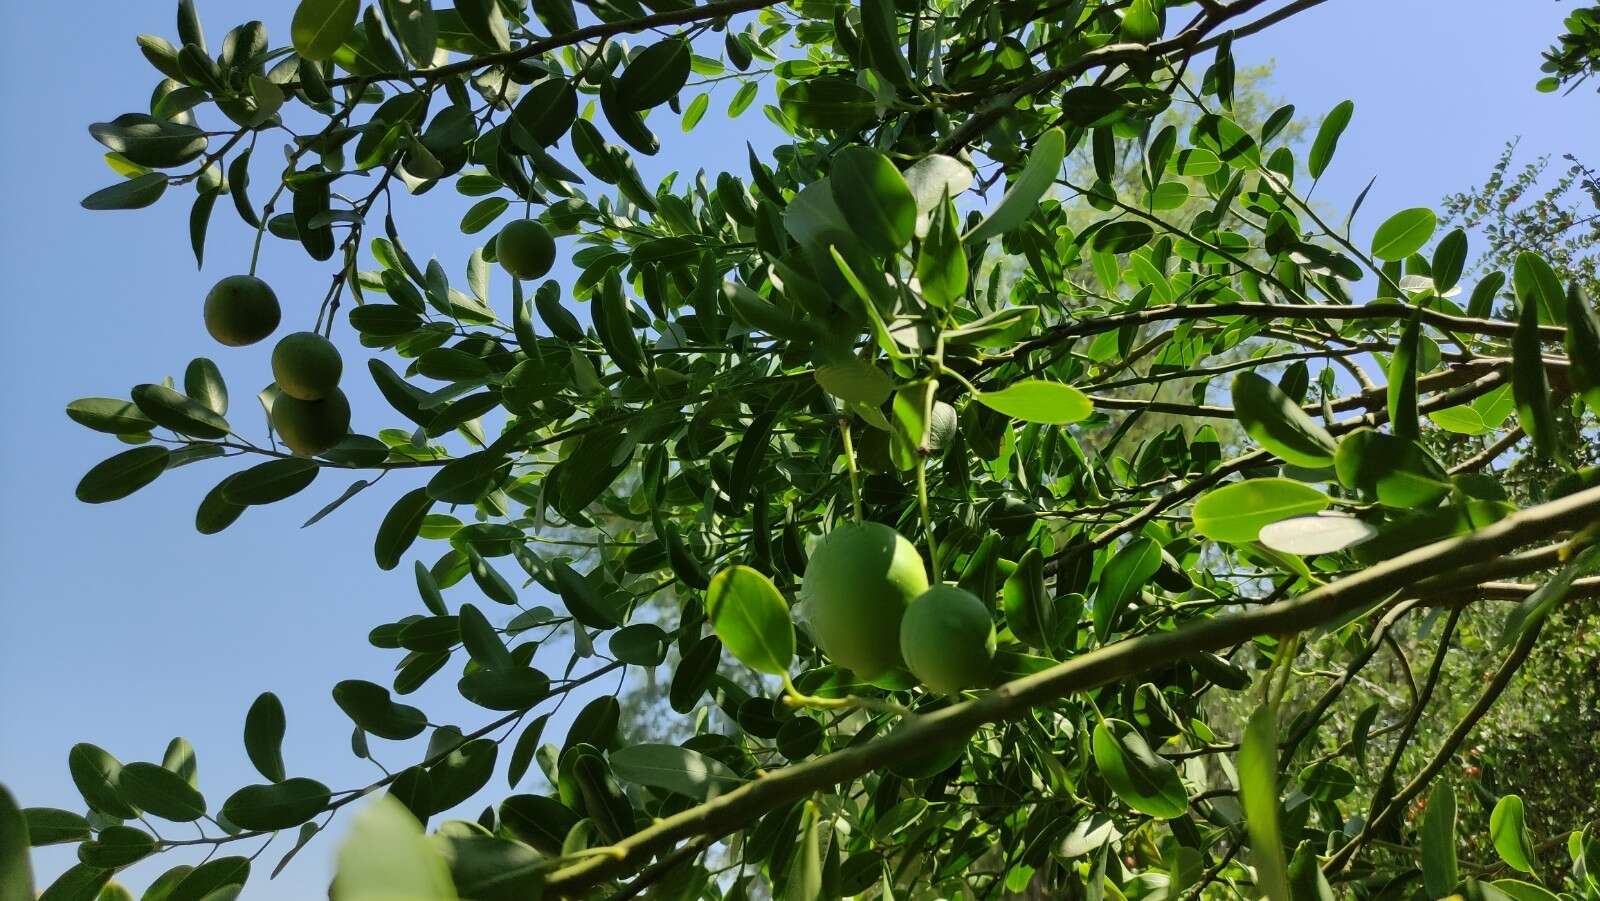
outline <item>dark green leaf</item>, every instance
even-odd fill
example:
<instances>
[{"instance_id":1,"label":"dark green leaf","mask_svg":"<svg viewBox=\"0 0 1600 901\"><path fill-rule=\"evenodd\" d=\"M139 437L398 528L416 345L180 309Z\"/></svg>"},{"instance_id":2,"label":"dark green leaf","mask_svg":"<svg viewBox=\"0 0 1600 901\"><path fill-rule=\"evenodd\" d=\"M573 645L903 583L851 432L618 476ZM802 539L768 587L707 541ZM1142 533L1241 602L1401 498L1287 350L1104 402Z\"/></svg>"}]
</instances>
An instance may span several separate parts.
<instances>
[{"instance_id":1,"label":"dark green leaf","mask_svg":"<svg viewBox=\"0 0 1600 901\"><path fill-rule=\"evenodd\" d=\"M226 481L223 493L225 500L235 505L265 505L285 499L308 487L320 472L320 466L315 461L298 458L285 458L266 461L239 472Z\"/></svg>"},{"instance_id":2,"label":"dark green leaf","mask_svg":"<svg viewBox=\"0 0 1600 901\"><path fill-rule=\"evenodd\" d=\"M292 828L310 820L325 809L331 799L331 793L327 787L311 779L296 777L273 783L248 786L237 791L224 802L221 814L234 824L244 829L270 831Z\"/></svg>"},{"instance_id":3,"label":"dark green leaf","mask_svg":"<svg viewBox=\"0 0 1600 901\"><path fill-rule=\"evenodd\" d=\"M205 815L206 805L203 796L181 776L156 764L137 762L123 766L117 780L118 791L126 801L150 814L178 822L193 821Z\"/></svg>"},{"instance_id":4,"label":"dark green leaf","mask_svg":"<svg viewBox=\"0 0 1600 901\"><path fill-rule=\"evenodd\" d=\"M433 502L425 486L413 490L402 496L388 512L380 525L375 541L375 557L381 569L390 570L396 567L405 552L415 540L421 528L422 522Z\"/></svg>"},{"instance_id":5,"label":"dark green leaf","mask_svg":"<svg viewBox=\"0 0 1600 901\"><path fill-rule=\"evenodd\" d=\"M285 769L281 752L281 745L286 727L286 718L280 699L271 692L263 692L252 704L247 714L244 727L244 743L247 754L252 763L261 774L272 782L282 782L285 778Z\"/></svg>"},{"instance_id":6,"label":"dark green leaf","mask_svg":"<svg viewBox=\"0 0 1600 901\"><path fill-rule=\"evenodd\" d=\"M171 454L165 447L146 445L117 454L92 467L78 483L75 494L78 499L86 503L104 503L126 497L156 479L167 467Z\"/></svg>"},{"instance_id":7,"label":"dark green leaf","mask_svg":"<svg viewBox=\"0 0 1600 901\"><path fill-rule=\"evenodd\" d=\"M1325 171L1337 148L1338 141L1351 120L1354 107L1353 101L1345 100L1335 106L1324 119L1318 130L1307 159L1308 170L1314 179L1319 179Z\"/></svg>"}]
</instances>

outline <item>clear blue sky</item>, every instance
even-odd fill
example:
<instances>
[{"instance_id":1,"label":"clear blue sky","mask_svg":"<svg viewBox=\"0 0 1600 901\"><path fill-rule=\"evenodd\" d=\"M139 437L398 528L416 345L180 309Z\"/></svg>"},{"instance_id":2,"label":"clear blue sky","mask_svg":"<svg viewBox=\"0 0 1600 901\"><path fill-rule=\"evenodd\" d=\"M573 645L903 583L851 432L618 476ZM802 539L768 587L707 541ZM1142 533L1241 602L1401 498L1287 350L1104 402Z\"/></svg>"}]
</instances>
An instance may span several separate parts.
<instances>
[{"instance_id":1,"label":"clear blue sky","mask_svg":"<svg viewBox=\"0 0 1600 901\"><path fill-rule=\"evenodd\" d=\"M183 191L144 212L90 214L77 205L82 195L113 181L84 126L146 105L154 76L134 46L137 32L172 33L174 3L98 3L90 16L65 16L48 4L21 4L10 16L11 49L0 58L7 140L0 142L0 267L9 310L0 338L0 417L10 438L0 461L0 777L26 805L82 808L65 768L66 751L77 740L95 741L125 761L158 759L169 738L182 734L197 746L203 787L213 804L255 777L239 741L245 709L259 691L275 690L289 710L285 754L290 770L344 789L371 781L376 770L347 753L348 720L333 705L328 689L344 677L388 682L397 654L365 645L369 627L419 610L407 562L393 574L377 571L370 551L376 522L394 498L417 482L399 473L310 530L299 524L350 480L326 473L302 498L250 512L227 532L206 538L192 530L193 507L231 464L206 462L164 476L156 486L118 503L89 508L72 498L80 474L120 446L67 421L62 405L82 395L120 396L135 383L177 376L196 352L216 358L233 388L235 422L248 422L253 392L267 381L267 345L239 350L217 347L203 332L199 305L210 283L247 265L249 233L225 202L217 207L204 272L196 272L188 247ZM1271 90L1314 118L1349 96L1357 111L1318 197L1341 211L1373 174L1380 176L1361 217L1368 229L1387 214L1481 181L1506 140L1520 134L1524 153L1600 155L1600 105L1591 88L1567 99L1534 93L1538 59L1571 3L1482 0L1333 0L1283 26L1240 43L1235 52L1243 64L1277 59ZM731 126L721 112L733 88L723 85L698 133L685 140L674 123L658 123L667 150L644 171L649 181L671 168L745 171L744 140L771 143L772 129L757 110ZM473 244L454 227L467 204L446 187L401 208L402 228L415 255L437 254L454 275ZM261 266L285 303L287 327L308 328L327 273L293 246L270 239ZM253 882L247 899L295 899L321 896L334 843L324 836L275 882ZM230 25L262 14L281 42L292 3L200 0L213 46ZM398 423L367 382L361 350L346 342L356 429L369 432ZM435 722L480 723L453 695L453 679L440 678L420 695ZM136 889L179 858L166 854L123 874ZM60 846L36 857L44 884L72 860ZM421 752L372 741L385 763L402 766ZM288 847L286 838L261 858L264 870ZM454 602L473 598L465 585L451 593Z\"/></svg>"}]
</instances>

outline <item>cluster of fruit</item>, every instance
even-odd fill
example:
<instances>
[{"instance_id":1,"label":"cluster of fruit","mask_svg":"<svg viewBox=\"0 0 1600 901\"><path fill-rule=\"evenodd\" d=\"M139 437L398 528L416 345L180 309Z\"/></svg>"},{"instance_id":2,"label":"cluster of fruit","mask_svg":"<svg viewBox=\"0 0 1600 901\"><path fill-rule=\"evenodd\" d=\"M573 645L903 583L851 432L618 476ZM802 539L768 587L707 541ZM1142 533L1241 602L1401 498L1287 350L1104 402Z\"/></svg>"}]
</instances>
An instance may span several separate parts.
<instances>
[{"instance_id":1,"label":"cluster of fruit","mask_svg":"<svg viewBox=\"0 0 1600 901\"><path fill-rule=\"evenodd\" d=\"M929 688L948 693L986 686L993 681L996 632L987 606L972 593L952 585L929 586L923 559L913 544L888 525L862 521L834 528L816 547L808 560L800 592L800 605L813 639L830 659L867 680L895 688L906 684L905 671Z\"/></svg>"},{"instance_id":2,"label":"cluster of fruit","mask_svg":"<svg viewBox=\"0 0 1600 901\"><path fill-rule=\"evenodd\" d=\"M326 452L342 441L349 431L351 408L345 395L338 387L343 369L342 358L332 342L315 332L300 331L280 339L270 358L276 388L270 409L271 424L285 445L298 455L313 456ZM282 311L275 293L265 281L253 275L235 275L222 279L208 293L204 307L204 321L210 336L230 348L252 345L270 336L281 323ZM536 221L524 219L507 224L494 243L500 264L516 279L534 279L546 274L554 263L556 248L550 233Z\"/></svg>"},{"instance_id":3,"label":"cluster of fruit","mask_svg":"<svg viewBox=\"0 0 1600 901\"><path fill-rule=\"evenodd\" d=\"M274 348L270 362L277 389L271 403L270 420L279 437L294 453L310 456L322 453L339 443L349 431L351 411L347 398L338 386L343 368L341 355L331 342L314 332L302 331L283 337ZM235 275L222 279L208 293L204 308L204 321L212 338L229 347L253 345L274 333L281 320L281 308L272 287L254 275Z\"/></svg>"}]
</instances>

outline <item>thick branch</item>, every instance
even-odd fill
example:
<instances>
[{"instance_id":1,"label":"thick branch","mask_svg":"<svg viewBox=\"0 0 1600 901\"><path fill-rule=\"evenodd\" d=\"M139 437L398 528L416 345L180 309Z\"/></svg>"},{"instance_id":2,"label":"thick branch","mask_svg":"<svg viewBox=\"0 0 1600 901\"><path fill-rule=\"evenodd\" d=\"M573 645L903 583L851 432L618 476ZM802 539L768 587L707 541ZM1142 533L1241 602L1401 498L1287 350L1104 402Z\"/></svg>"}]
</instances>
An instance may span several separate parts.
<instances>
[{"instance_id":1,"label":"thick branch","mask_svg":"<svg viewBox=\"0 0 1600 901\"><path fill-rule=\"evenodd\" d=\"M817 790L858 778L932 745L961 740L985 724L1022 716L1026 711L1069 694L1149 671L1201 652L1220 650L1260 634L1287 634L1313 628L1360 611L1423 578L1510 551L1519 546L1600 520L1600 487L1516 513L1481 530L1423 547L1292 599L1182 626L1175 631L1130 638L1079 656L1037 674L1006 683L985 696L919 717L885 737L766 775L713 800L661 820L614 845L615 854L594 857L550 873L545 887L554 895L573 895L612 877L638 871L653 856L697 836L721 837L745 827L765 812Z\"/></svg>"}]
</instances>

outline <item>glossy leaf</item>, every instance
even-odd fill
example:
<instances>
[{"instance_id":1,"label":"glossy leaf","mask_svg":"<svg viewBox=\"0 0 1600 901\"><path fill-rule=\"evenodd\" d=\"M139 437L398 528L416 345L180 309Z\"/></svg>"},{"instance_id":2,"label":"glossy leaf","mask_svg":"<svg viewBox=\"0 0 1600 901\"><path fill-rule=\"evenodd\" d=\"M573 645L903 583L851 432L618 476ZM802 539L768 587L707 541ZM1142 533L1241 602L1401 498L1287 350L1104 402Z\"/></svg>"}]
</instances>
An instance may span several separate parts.
<instances>
[{"instance_id":1,"label":"glossy leaf","mask_svg":"<svg viewBox=\"0 0 1600 901\"><path fill-rule=\"evenodd\" d=\"M757 570L747 566L736 566L718 572L711 580L706 592L706 612L713 628L727 649L744 664L762 673L781 675L786 673L795 651L795 637L788 606L771 580Z\"/></svg>"},{"instance_id":2,"label":"glossy leaf","mask_svg":"<svg viewBox=\"0 0 1600 901\"><path fill-rule=\"evenodd\" d=\"M1195 502L1192 515L1195 530L1209 539L1235 544L1245 544L1257 540L1263 527L1276 522L1319 512L1331 503L1326 495L1303 483L1281 478L1259 478L1230 484L1206 493Z\"/></svg>"},{"instance_id":3,"label":"glossy leaf","mask_svg":"<svg viewBox=\"0 0 1600 901\"><path fill-rule=\"evenodd\" d=\"M1034 212L1040 199L1058 177L1066 152L1066 135L1059 129L1049 129L1037 140L1022 171L990 214L963 238L970 244L978 244L1011 231L1020 225Z\"/></svg>"},{"instance_id":4,"label":"glossy leaf","mask_svg":"<svg viewBox=\"0 0 1600 901\"><path fill-rule=\"evenodd\" d=\"M1154 753L1132 725L1121 720L1109 719L1101 722L1094 728L1092 740L1093 755L1097 769L1121 801L1139 812L1160 819L1170 819L1182 816L1188 809L1188 798L1179 773L1172 764Z\"/></svg>"},{"instance_id":5,"label":"glossy leaf","mask_svg":"<svg viewBox=\"0 0 1600 901\"><path fill-rule=\"evenodd\" d=\"M1432 236L1437 226L1437 215L1429 208L1411 208L1395 214L1379 226L1372 241L1372 253L1377 259L1388 261L1405 259L1420 250Z\"/></svg>"},{"instance_id":6,"label":"glossy leaf","mask_svg":"<svg viewBox=\"0 0 1600 901\"><path fill-rule=\"evenodd\" d=\"M273 783L248 786L237 791L224 802L221 813L231 822L244 829L271 831L292 828L310 820L326 807L332 797L327 787L311 779L296 777Z\"/></svg>"},{"instance_id":7,"label":"glossy leaf","mask_svg":"<svg viewBox=\"0 0 1600 901\"><path fill-rule=\"evenodd\" d=\"M1273 383L1255 373L1241 372L1232 382L1232 394L1235 413L1247 433L1266 450L1295 465L1311 468L1323 467L1332 463L1336 445L1329 433L1312 419Z\"/></svg>"},{"instance_id":8,"label":"glossy leaf","mask_svg":"<svg viewBox=\"0 0 1600 901\"><path fill-rule=\"evenodd\" d=\"M1025 421L1052 424L1067 424L1086 419L1093 411L1093 404L1089 397L1071 386L1060 383L1029 379L1012 383L1003 389L977 392L973 397L983 405L1013 418Z\"/></svg>"}]
</instances>

